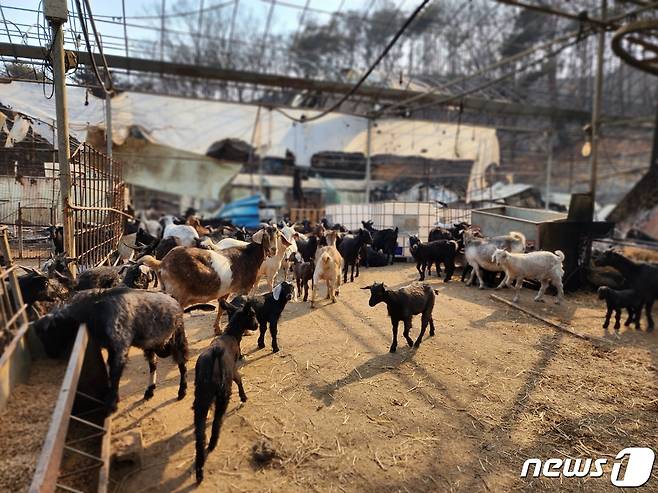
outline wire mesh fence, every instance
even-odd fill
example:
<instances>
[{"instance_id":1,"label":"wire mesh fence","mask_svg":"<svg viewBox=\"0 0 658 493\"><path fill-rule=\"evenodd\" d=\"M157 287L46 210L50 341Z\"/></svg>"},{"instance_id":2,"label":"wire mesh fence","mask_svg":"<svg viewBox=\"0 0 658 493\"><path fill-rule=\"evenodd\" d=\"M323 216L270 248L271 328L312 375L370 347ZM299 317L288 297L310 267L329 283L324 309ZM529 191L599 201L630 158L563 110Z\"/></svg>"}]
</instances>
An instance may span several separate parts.
<instances>
[{"instance_id":1,"label":"wire mesh fence","mask_svg":"<svg viewBox=\"0 0 658 493\"><path fill-rule=\"evenodd\" d=\"M74 225L74 235L77 263L78 267L82 270L98 265L107 259L116 248L122 233L122 211L124 207L124 183L122 179L122 166L120 162L112 159L87 144L82 144L78 150L71 158L72 189L71 193Z\"/></svg>"},{"instance_id":2,"label":"wire mesh fence","mask_svg":"<svg viewBox=\"0 0 658 493\"><path fill-rule=\"evenodd\" d=\"M57 150L54 144L56 135L52 124L8 109L2 109L7 123L6 131L0 131L0 225L7 226L9 243L17 258L42 260L49 257L53 251L50 228L62 224L60 173ZM94 148L71 137L70 142L71 195L70 204L73 210L73 223L75 250L78 266L82 270L100 264L117 245L122 231L122 222L120 212L124 204L124 185L122 179L122 165ZM24 132L17 138L11 137L17 133L11 131L18 125L23 126Z\"/></svg>"},{"instance_id":3,"label":"wire mesh fence","mask_svg":"<svg viewBox=\"0 0 658 493\"><path fill-rule=\"evenodd\" d=\"M458 204L443 206L435 202L379 202L368 204L344 205L330 205L326 207L326 215L329 223L340 223L350 230L354 230L364 226L362 222L371 220L375 229L398 228L398 255L410 258L409 245L409 236L416 235L423 241L427 241L431 229L438 225L450 225L460 222L470 222L471 216L471 206L467 204Z\"/></svg>"}]
</instances>

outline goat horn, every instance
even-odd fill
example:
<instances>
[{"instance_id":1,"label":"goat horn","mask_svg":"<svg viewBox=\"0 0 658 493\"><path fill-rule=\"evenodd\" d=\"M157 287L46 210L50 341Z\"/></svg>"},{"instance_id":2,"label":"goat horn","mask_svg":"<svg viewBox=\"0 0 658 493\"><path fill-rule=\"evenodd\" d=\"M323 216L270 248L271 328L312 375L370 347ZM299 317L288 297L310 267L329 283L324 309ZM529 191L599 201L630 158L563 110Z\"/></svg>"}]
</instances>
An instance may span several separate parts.
<instances>
[{"instance_id":1,"label":"goat horn","mask_svg":"<svg viewBox=\"0 0 658 493\"><path fill-rule=\"evenodd\" d=\"M19 265L19 269L20 268L27 272L45 277L47 277L45 273L44 273L38 269L30 267Z\"/></svg>"}]
</instances>

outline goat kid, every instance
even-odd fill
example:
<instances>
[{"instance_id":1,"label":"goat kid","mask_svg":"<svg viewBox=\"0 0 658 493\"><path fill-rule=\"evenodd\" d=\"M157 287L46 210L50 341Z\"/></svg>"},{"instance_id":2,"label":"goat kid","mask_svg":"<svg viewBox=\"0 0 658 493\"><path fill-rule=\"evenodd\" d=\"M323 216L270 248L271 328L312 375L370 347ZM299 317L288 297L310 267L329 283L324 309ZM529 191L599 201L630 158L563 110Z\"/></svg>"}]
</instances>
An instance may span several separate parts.
<instances>
[{"instance_id":1,"label":"goat kid","mask_svg":"<svg viewBox=\"0 0 658 493\"><path fill-rule=\"evenodd\" d=\"M594 260L595 266L609 266L618 270L628 282L630 288L635 290L638 297L643 302L648 324L648 331L654 330L654 322L651 314L653 305L658 296L658 266L656 265L635 262L612 250L608 250Z\"/></svg>"},{"instance_id":2,"label":"goat kid","mask_svg":"<svg viewBox=\"0 0 658 493\"><path fill-rule=\"evenodd\" d=\"M237 384L241 402L246 402L247 398L237 366L237 362L241 354L240 343L245 332L249 330L255 330L257 325L256 313L249 302L240 308L222 300L220 303L223 309L232 314L225 332L214 340L198 357L195 368L195 395L193 404L196 454L195 461L196 481L199 485L204 479L204 466L207 455L216 448L218 441L223 418L228 406L232 392L232 382ZM215 407L210 440L206 451L206 422L210 407L214 403Z\"/></svg>"},{"instance_id":3,"label":"goat kid","mask_svg":"<svg viewBox=\"0 0 658 493\"><path fill-rule=\"evenodd\" d=\"M606 286L602 286L597 289L598 298L606 301L607 310L604 322L602 328L608 329L611 316L613 311L615 312L615 321L614 330L620 329L620 319L622 310L627 308L628 314L628 318L623 325L628 326L634 321L636 325L636 330L641 330L641 321L640 321L643 302L634 290L630 289L622 290L616 290Z\"/></svg>"},{"instance_id":4,"label":"goat kid","mask_svg":"<svg viewBox=\"0 0 658 493\"><path fill-rule=\"evenodd\" d=\"M293 299L294 293L294 286L285 281L274 287L273 291L262 295L245 297L246 296L238 296L231 301L231 305L241 308L248 303L254 308L259 326L260 334L258 341L258 349L265 348L265 334L269 326L269 330L272 341L272 352L277 353L279 350L277 339L278 329L278 322L287 303ZM231 318L233 311L232 309L228 311L229 320Z\"/></svg>"},{"instance_id":5,"label":"goat kid","mask_svg":"<svg viewBox=\"0 0 658 493\"><path fill-rule=\"evenodd\" d=\"M386 303L388 313L392 323L393 339L389 350L392 354L397 350L397 339L399 323L403 321L404 327L403 335L409 347L419 348L427 327L430 327L430 336L435 336L435 330L432 313L435 302L435 296L439 290L434 290L427 284L415 282L407 286L396 290L389 289L382 283L376 283L360 289L371 291L369 306L373 307L382 302ZM421 331L415 342L410 338L409 333L412 327L412 317L417 314L421 314Z\"/></svg>"}]
</instances>

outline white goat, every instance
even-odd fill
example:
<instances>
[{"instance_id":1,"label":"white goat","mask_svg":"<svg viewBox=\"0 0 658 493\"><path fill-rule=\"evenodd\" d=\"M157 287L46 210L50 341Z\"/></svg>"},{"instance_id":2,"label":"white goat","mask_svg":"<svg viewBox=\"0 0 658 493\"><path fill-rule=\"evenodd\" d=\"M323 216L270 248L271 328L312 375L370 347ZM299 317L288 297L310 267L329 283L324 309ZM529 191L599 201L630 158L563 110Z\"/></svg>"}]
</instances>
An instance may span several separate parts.
<instances>
[{"instance_id":1,"label":"white goat","mask_svg":"<svg viewBox=\"0 0 658 493\"><path fill-rule=\"evenodd\" d=\"M159 238L161 234L162 230L162 226L159 222L155 220L147 219L146 215L142 211L135 216L140 220L142 228L145 230L151 235L157 238Z\"/></svg>"},{"instance_id":2,"label":"white goat","mask_svg":"<svg viewBox=\"0 0 658 493\"><path fill-rule=\"evenodd\" d=\"M516 232L510 232L509 235L486 238L477 238L472 230L464 230L464 242L465 248L464 255L466 261L473 269L467 283L470 285L473 280L473 275L477 276L480 290L484 288L484 282L482 277L481 268L493 272L504 272L504 269L492 260L493 255L498 248L501 248L514 253L520 253L524 251L526 246L526 238L522 233ZM502 282L497 287L497 289L502 288L509 280L507 274Z\"/></svg>"},{"instance_id":3,"label":"white goat","mask_svg":"<svg viewBox=\"0 0 658 493\"><path fill-rule=\"evenodd\" d=\"M164 225L163 239L174 238L178 246L192 247L197 245L197 240L199 239L199 235L194 227L186 224L178 225L174 224L173 216L167 215L162 218Z\"/></svg>"},{"instance_id":4,"label":"white goat","mask_svg":"<svg viewBox=\"0 0 658 493\"><path fill-rule=\"evenodd\" d=\"M543 294L550 283L558 290L555 303L559 304L564 296L562 280L564 275L563 262L565 257L563 252L558 250L554 253L547 251L538 251L527 253L510 253L501 249L497 249L492 256L492 260L505 271L508 286L511 287L515 281L515 293L513 301L517 302L524 279L535 280L541 283L540 289L534 300L543 302Z\"/></svg>"}]
</instances>

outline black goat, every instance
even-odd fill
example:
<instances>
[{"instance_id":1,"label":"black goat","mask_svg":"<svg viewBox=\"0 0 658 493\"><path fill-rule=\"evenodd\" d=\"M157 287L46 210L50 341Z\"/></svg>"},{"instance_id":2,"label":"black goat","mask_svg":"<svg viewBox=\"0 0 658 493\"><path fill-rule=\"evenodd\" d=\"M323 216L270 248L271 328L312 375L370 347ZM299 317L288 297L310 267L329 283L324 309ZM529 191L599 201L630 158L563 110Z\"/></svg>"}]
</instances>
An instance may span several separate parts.
<instances>
[{"instance_id":1,"label":"black goat","mask_svg":"<svg viewBox=\"0 0 658 493\"><path fill-rule=\"evenodd\" d=\"M411 248L411 253L416 261L416 267L420 275L420 281L425 280L425 268L433 263L436 265L437 275L439 274L439 267L442 262L445 269L444 283L451 280L455 267L455 259L457 255L459 247L457 242L453 240L438 240L427 243L422 243L414 244Z\"/></svg>"},{"instance_id":2,"label":"black goat","mask_svg":"<svg viewBox=\"0 0 658 493\"><path fill-rule=\"evenodd\" d=\"M322 218L320 222L323 227L328 230L332 230L342 232L348 232L347 228L342 225L337 223L333 225L330 225L327 218Z\"/></svg>"},{"instance_id":3,"label":"black goat","mask_svg":"<svg viewBox=\"0 0 658 493\"><path fill-rule=\"evenodd\" d=\"M347 283L347 276L348 268L351 268L350 281L354 282L354 272L356 267L356 277L359 277L359 256L361 248L365 245L372 244L373 239L370 232L365 229L359 229L358 234L349 235L345 235L337 248L343 259L343 283Z\"/></svg>"},{"instance_id":4,"label":"black goat","mask_svg":"<svg viewBox=\"0 0 658 493\"><path fill-rule=\"evenodd\" d=\"M377 252L373 249L371 245L363 245L360 251L359 258L360 256L360 265L368 267L382 267L388 265L388 260L387 255L381 252Z\"/></svg>"},{"instance_id":5,"label":"black goat","mask_svg":"<svg viewBox=\"0 0 658 493\"><path fill-rule=\"evenodd\" d=\"M289 262L292 264L291 267L296 283L298 296L301 296L302 288L304 292L303 301L306 302L308 298L309 282L311 282L311 288L313 285L313 277L315 266L313 260L306 262L301 259L298 252L292 252L289 258Z\"/></svg>"},{"instance_id":6,"label":"black goat","mask_svg":"<svg viewBox=\"0 0 658 493\"><path fill-rule=\"evenodd\" d=\"M99 266L82 272L75 281L74 290L79 291L90 289L107 289L115 287L124 286L137 289L148 289L150 280L154 280L155 274L150 268L144 265L132 264L134 265L108 266Z\"/></svg>"},{"instance_id":7,"label":"black goat","mask_svg":"<svg viewBox=\"0 0 658 493\"><path fill-rule=\"evenodd\" d=\"M269 324L269 329L272 340L272 351L275 353L279 351L277 339L278 329L278 322L285 307L288 301L292 300L294 293L294 288L292 284L285 281L275 286L272 292L261 295L247 297L243 296L239 296L233 299L231 303L234 307L239 308L244 306L248 303L252 306L255 312L259 326L260 334L258 340L258 348L265 348L265 335ZM231 309L229 309L228 315L230 320L232 314Z\"/></svg>"},{"instance_id":8,"label":"black goat","mask_svg":"<svg viewBox=\"0 0 658 493\"><path fill-rule=\"evenodd\" d=\"M64 242L63 235L64 231L62 225L51 225L48 229L49 233L49 237L53 244L53 248L55 255L64 253Z\"/></svg>"},{"instance_id":9,"label":"black goat","mask_svg":"<svg viewBox=\"0 0 658 493\"><path fill-rule=\"evenodd\" d=\"M58 357L72 344L80 324L86 323L91 338L108 351L110 387L106 399L106 407L111 413L117 410L119 381L128 358L130 346L141 348L149 364L150 375L149 384L144 395L145 400L152 398L156 384L157 356L164 357L172 356L179 368L180 376L178 395L179 401L185 396L187 387L186 374L186 364L188 357L188 347L183 324L183 310L173 298L161 292L152 292L121 287L107 290L87 290L74 295L65 306L56 309L35 322L34 327L49 357Z\"/></svg>"},{"instance_id":10,"label":"black goat","mask_svg":"<svg viewBox=\"0 0 658 493\"><path fill-rule=\"evenodd\" d=\"M615 312L615 321L614 330L620 329L620 321L621 313L624 308L628 310L628 317L624 324L626 326L635 321L637 331L641 329L640 317L643 304L642 299L638 297L636 292L630 289L622 290L616 290L606 286L600 286L597 291L599 299L606 301L607 310L604 323L602 327L608 329L611 316L613 311Z\"/></svg>"},{"instance_id":11,"label":"black goat","mask_svg":"<svg viewBox=\"0 0 658 493\"><path fill-rule=\"evenodd\" d=\"M595 266L611 266L618 270L624 277L628 281L630 289L633 289L644 307L648 323L648 331L654 330L654 322L651 313L653 304L658 296L658 265L642 263L637 263L612 250L608 250L594 260Z\"/></svg>"},{"instance_id":12,"label":"black goat","mask_svg":"<svg viewBox=\"0 0 658 493\"><path fill-rule=\"evenodd\" d=\"M18 281L24 303L33 310L27 311L30 319L38 318L44 315L55 304L63 301L69 296L70 290L69 284L63 282L56 278L50 278L44 273L35 269L22 267L28 273L18 277Z\"/></svg>"},{"instance_id":13,"label":"black goat","mask_svg":"<svg viewBox=\"0 0 658 493\"><path fill-rule=\"evenodd\" d=\"M75 282L75 290L79 291L84 290L98 288L103 289L107 289L120 286L122 283L122 278L118 267L108 266L99 266L87 270L79 274Z\"/></svg>"},{"instance_id":14,"label":"black goat","mask_svg":"<svg viewBox=\"0 0 658 493\"><path fill-rule=\"evenodd\" d=\"M398 233L398 228L393 229L387 228L389 229L376 230L373 226L372 220L367 221L362 221L363 226L373 235L373 240L372 244L373 250L382 252L387 255L387 264L392 264L396 253Z\"/></svg>"},{"instance_id":15,"label":"black goat","mask_svg":"<svg viewBox=\"0 0 658 493\"><path fill-rule=\"evenodd\" d=\"M440 240L450 240L455 239L451 231L442 227L437 226L431 229L428 236L428 242Z\"/></svg>"},{"instance_id":16,"label":"black goat","mask_svg":"<svg viewBox=\"0 0 658 493\"><path fill-rule=\"evenodd\" d=\"M223 309L232 314L225 332L214 340L198 357L195 368L195 394L193 407L196 451L195 464L197 485L203 481L203 469L207 453L215 449L218 442L222 421L230 400L233 381L237 384L241 401L246 402L247 398L237 366L237 361L241 355L240 342L246 330L255 330L257 324L256 313L248 301L241 309L222 300L220 303ZM214 402L215 408L210 439L206 453L206 422L209 410Z\"/></svg>"},{"instance_id":17,"label":"black goat","mask_svg":"<svg viewBox=\"0 0 658 493\"><path fill-rule=\"evenodd\" d=\"M407 286L396 290L387 289L384 283L376 283L360 289L369 289L371 293L369 306L373 307L382 302L386 303L388 313L392 323L393 337L389 352L395 352L397 347L397 341L398 327L401 320L404 324L404 337L410 347L418 348L422 341L426 328L430 326L430 337L436 333L432 317L432 313L435 301L435 295L438 291L423 283L415 282ZM412 326L412 317L417 314L422 314L420 334L415 342L410 338L409 333Z\"/></svg>"},{"instance_id":18,"label":"black goat","mask_svg":"<svg viewBox=\"0 0 658 493\"><path fill-rule=\"evenodd\" d=\"M315 260L315 255L318 247L319 241L318 237L315 235L311 235L306 239L298 238L295 240L297 245L298 250L302 257L304 261L308 262Z\"/></svg>"}]
</instances>

